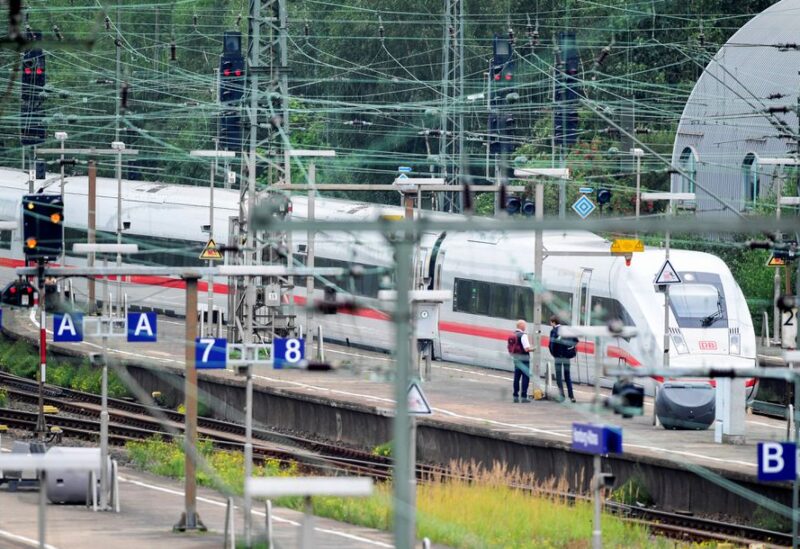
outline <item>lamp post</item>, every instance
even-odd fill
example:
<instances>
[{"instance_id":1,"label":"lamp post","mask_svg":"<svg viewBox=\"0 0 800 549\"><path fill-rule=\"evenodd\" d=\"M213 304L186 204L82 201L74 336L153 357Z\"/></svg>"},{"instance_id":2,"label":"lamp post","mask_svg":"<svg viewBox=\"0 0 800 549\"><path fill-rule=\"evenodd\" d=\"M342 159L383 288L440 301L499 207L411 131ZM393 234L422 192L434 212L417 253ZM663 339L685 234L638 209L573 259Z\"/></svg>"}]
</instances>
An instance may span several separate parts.
<instances>
[{"instance_id":1,"label":"lamp post","mask_svg":"<svg viewBox=\"0 0 800 549\"><path fill-rule=\"evenodd\" d=\"M636 189L635 212L636 218L638 219L640 215L641 195L641 159L644 155L644 150L640 148L633 148L629 150L631 154L636 160Z\"/></svg>"},{"instance_id":2,"label":"lamp post","mask_svg":"<svg viewBox=\"0 0 800 549\"><path fill-rule=\"evenodd\" d=\"M309 158L308 177L309 190L307 192L307 219L310 223L315 218L316 173L316 158L331 158L336 156L335 150L311 150L293 149L289 151L290 157L301 158ZM307 345L311 346L314 335L313 321L314 313L313 309L314 277L309 275L306 279L306 323ZM307 233L307 239L306 250L307 254L306 267L313 269L315 265L315 232L309 229ZM316 350L318 358L322 348L322 342L318 339ZM308 351L314 351L310 347Z\"/></svg>"},{"instance_id":3,"label":"lamp post","mask_svg":"<svg viewBox=\"0 0 800 549\"><path fill-rule=\"evenodd\" d=\"M101 382L100 445L100 508L104 511L108 509L108 503L107 496L109 488L108 471L106 465L108 458L108 448L109 444L108 435L109 424L108 397L108 366L107 353L109 332L113 330L111 319L107 318L100 318L99 321L104 324L102 334L102 375ZM83 254L106 253L117 253L119 258L121 254L138 253L138 245L134 244L121 245L107 244L74 244L73 253Z\"/></svg>"},{"instance_id":4,"label":"lamp post","mask_svg":"<svg viewBox=\"0 0 800 549\"><path fill-rule=\"evenodd\" d=\"M118 196L118 235L121 235L121 155L138 155L138 150L125 148L125 144L116 140L110 149L81 148L71 149L65 149L62 142L62 148L52 149L47 148L36 151L42 155L72 155L93 157L111 155L117 156ZM89 214L88 227L89 238L94 239L94 232L96 192L96 183L95 179L96 173L94 163L90 160L89 172L88 209ZM94 279L89 279L90 298L94 298ZM94 254L89 254L89 261L92 265L94 261ZM91 299L90 310L94 310L95 302ZM122 239L118 238L118 244ZM119 254L117 260L121 260Z\"/></svg>"},{"instance_id":5,"label":"lamp post","mask_svg":"<svg viewBox=\"0 0 800 549\"><path fill-rule=\"evenodd\" d=\"M669 200L668 212L668 216L672 218L673 212L673 206L675 201L691 201L695 200L695 193L653 192L655 193L644 193L641 195L643 199L652 201L665 200ZM663 367L668 369L670 360L669 353L670 345L669 322L670 297L669 292L669 285L666 285L664 293L665 297L664 312L664 326L663 341L664 345L663 362ZM665 261L669 261L670 247L670 231L666 231L665 236Z\"/></svg>"},{"instance_id":6,"label":"lamp post","mask_svg":"<svg viewBox=\"0 0 800 549\"><path fill-rule=\"evenodd\" d=\"M124 142L118 141L111 142L111 148L117 152L116 172L117 184L117 245L122 246L122 232L123 228L122 221L122 201L121 197L122 191L122 152L125 148ZM117 276L117 308L120 312L122 301L122 282L121 277ZM117 267L121 267L122 261L121 253L118 252L116 256L116 263Z\"/></svg>"},{"instance_id":7,"label":"lamp post","mask_svg":"<svg viewBox=\"0 0 800 549\"><path fill-rule=\"evenodd\" d=\"M777 341L781 338L780 331L780 311L777 305L777 300L780 295L781 277L780 268L775 268L773 279L773 340ZM781 205L795 205L800 204L800 198L796 197L783 197L783 179L781 176L778 182L776 196L776 219L780 221L781 215ZM760 166L776 166L780 168L784 166L797 166L800 162L797 158L783 157L772 158L770 157L759 157L758 162Z\"/></svg>"},{"instance_id":8,"label":"lamp post","mask_svg":"<svg viewBox=\"0 0 800 549\"><path fill-rule=\"evenodd\" d=\"M65 180L64 155L65 141L67 140L68 136L67 132L57 131L55 133L55 137L60 143L61 154L60 157L60 195L63 202L65 187ZM62 232L62 249L60 261L61 265L65 265L65 237Z\"/></svg>"},{"instance_id":9,"label":"lamp post","mask_svg":"<svg viewBox=\"0 0 800 549\"><path fill-rule=\"evenodd\" d=\"M208 233L209 242L214 239L214 199L215 173L217 169L218 158L235 158L235 152L225 150L219 151L218 146L219 142L217 138L214 138L215 150L194 150L190 151L190 156L204 158L213 158L213 162L210 163L210 193ZM211 275L208 280L207 297L207 335L216 337L213 320L214 316L214 279ZM209 268L213 266L213 260L209 259L208 264Z\"/></svg>"},{"instance_id":10,"label":"lamp post","mask_svg":"<svg viewBox=\"0 0 800 549\"><path fill-rule=\"evenodd\" d=\"M534 306L532 323L534 327L533 359L531 370L535 369L537 377L539 375L541 356L542 296L543 280L542 276L543 264L543 232L538 228L535 232L534 255ZM558 180L559 184L565 184L570 176L569 168L523 168L515 170L514 174L516 178L536 180L535 195L535 217L538 222L544 219L544 193L543 178L553 178ZM533 370L529 374L533 377Z\"/></svg>"}]
</instances>

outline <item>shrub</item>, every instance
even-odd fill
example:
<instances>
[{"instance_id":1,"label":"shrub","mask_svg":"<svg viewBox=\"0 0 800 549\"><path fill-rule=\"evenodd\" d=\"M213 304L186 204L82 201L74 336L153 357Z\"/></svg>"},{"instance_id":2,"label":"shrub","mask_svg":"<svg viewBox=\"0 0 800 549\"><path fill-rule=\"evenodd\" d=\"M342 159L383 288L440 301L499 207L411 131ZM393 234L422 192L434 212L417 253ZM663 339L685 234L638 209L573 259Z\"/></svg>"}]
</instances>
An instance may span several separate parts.
<instances>
[{"instance_id":1,"label":"shrub","mask_svg":"<svg viewBox=\"0 0 800 549\"><path fill-rule=\"evenodd\" d=\"M372 449L372 454L374 455L386 457L392 457L392 447L393 449L392 441L390 441L379 445Z\"/></svg>"},{"instance_id":2,"label":"shrub","mask_svg":"<svg viewBox=\"0 0 800 549\"><path fill-rule=\"evenodd\" d=\"M611 497L612 500L628 505L642 504L648 506L653 505L654 501L642 477L638 475L634 475L627 480L624 484L612 492Z\"/></svg>"},{"instance_id":3,"label":"shrub","mask_svg":"<svg viewBox=\"0 0 800 549\"><path fill-rule=\"evenodd\" d=\"M0 387L0 407L4 407L3 408L7 407L9 400L7 389Z\"/></svg>"}]
</instances>

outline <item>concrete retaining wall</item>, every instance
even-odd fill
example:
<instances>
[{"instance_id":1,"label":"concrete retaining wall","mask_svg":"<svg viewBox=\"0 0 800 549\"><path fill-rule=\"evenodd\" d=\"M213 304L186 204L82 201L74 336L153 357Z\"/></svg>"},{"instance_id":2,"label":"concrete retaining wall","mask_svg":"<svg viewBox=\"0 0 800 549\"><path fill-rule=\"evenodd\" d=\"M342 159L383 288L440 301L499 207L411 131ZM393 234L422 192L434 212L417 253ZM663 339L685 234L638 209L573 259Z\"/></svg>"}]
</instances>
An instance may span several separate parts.
<instances>
[{"instance_id":1,"label":"concrete retaining wall","mask_svg":"<svg viewBox=\"0 0 800 549\"><path fill-rule=\"evenodd\" d=\"M587 491L592 469L592 456L571 452L565 443L531 440L465 426L457 426L427 420L420 423L417 431L418 459L422 462L445 465L454 460L472 461L489 466L498 462L543 480L566 479L570 490ZM749 499L730 490L731 483L783 504L791 505L791 490L785 485L765 485L754 482L745 476L704 469L704 477L676 467L676 463L650 458L634 461L628 456L604 458L604 469L614 473L620 483L631 477L638 477L648 489L659 508L709 515L725 515L751 521L757 506ZM262 425L337 441L363 449L370 449L392 439L392 418L375 408L283 393L278 389L255 386L254 391L254 425ZM245 398L244 379L210 378L201 373L199 383L202 399L211 400L218 419L243 422L242 410ZM160 390L168 406L177 406L183 399L183 372L128 365L128 371L148 391Z\"/></svg>"}]
</instances>

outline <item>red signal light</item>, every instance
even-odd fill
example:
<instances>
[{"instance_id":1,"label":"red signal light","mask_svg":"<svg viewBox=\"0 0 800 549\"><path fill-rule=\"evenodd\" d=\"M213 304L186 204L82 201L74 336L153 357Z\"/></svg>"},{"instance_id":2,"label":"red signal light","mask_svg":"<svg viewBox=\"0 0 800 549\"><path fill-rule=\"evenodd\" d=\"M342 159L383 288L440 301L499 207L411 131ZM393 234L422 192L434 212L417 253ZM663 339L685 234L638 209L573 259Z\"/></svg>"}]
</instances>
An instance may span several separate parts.
<instances>
[{"instance_id":1,"label":"red signal light","mask_svg":"<svg viewBox=\"0 0 800 549\"><path fill-rule=\"evenodd\" d=\"M13 286L9 288L9 290L10 294L14 295L17 291L17 288L14 286Z\"/></svg>"},{"instance_id":2,"label":"red signal light","mask_svg":"<svg viewBox=\"0 0 800 549\"><path fill-rule=\"evenodd\" d=\"M32 294L33 292L33 288L30 286L29 285L26 289L28 294Z\"/></svg>"},{"instance_id":3,"label":"red signal light","mask_svg":"<svg viewBox=\"0 0 800 549\"><path fill-rule=\"evenodd\" d=\"M45 71L41 68L37 68L36 70L36 74L39 75L43 74L44 72Z\"/></svg>"},{"instance_id":4,"label":"red signal light","mask_svg":"<svg viewBox=\"0 0 800 549\"><path fill-rule=\"evenodd\" d=\"M238 69L234 72L234 74L235 76L240 77L242 75L242 71Z\"/></svg>"},{"instance_id":5,"label":"red signal light","mask_svg":"<svg viewBox=\"0 0 800 549\"><path fill-rule=\"evenodd\" d=\"M224 69L223 74L225 76L230 76L231 72L230 69Z\"/></svg>"},{"instance_id":6,"label":"red signal light","mask_svg":"<svg viewBox=\"0 0 800 549\"><path fill-rule=\"evenodd\" d=\"M506 73L505 76L505 80L509 81L512 80L512 74L510 73Z\"/></svg>"},{"instance_id":7,"label":"red signal light","mask_svg":"<svg viewBox=\"0 0 800 549\"><path fill-rule=\"evenodd\" d=\"M27 76L28 75L32 74L32 69L30 67L26 67L24 68L24 72Z\"/></svg>"},{"instance_id":8,"label":"red signal light","mask_svg":"<svg viewBox=\"0 0 800 549\"><path fill-rule=\"evenodd\" d=\"M494 79L495 81L499 81L500 79L500 75L499 73L494 75Z\"/></svg>"}]
</instances>

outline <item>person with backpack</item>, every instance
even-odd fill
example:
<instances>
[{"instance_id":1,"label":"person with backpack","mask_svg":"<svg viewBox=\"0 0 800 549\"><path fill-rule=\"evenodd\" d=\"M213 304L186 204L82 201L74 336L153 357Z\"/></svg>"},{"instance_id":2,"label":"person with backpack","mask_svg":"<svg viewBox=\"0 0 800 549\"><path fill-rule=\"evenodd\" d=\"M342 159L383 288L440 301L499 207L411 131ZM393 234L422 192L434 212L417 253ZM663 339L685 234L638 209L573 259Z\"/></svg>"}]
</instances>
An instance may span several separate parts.
<instances>
[{"instance_id":1,"label":"person with backpack","mask_svg":"<svg viewBox=\"0 0 800 549\"><path fill-rule=\"evenodd\" d=\"M552 327L550 334L549 349L555 361L556 379L562 402L565 398L562 380L562 372L567 385L568 396L571 402L576 403L573 392L573 388L570 371L570 359L575 357L577 353L577 346L578 340L574 338L561 338L559 334L560 323L558 317L554 315L550 317L550 323Z\"/></svg>"},{"instance_id":2,"label":"person with backpack","mask_svg":"<svg viewBox=\"0 0 800 549\"><path fill-rule=\"evenodd\" d=\"M531 402L528 396L528 391L530 380L530 353L532 349L526 332L527 326L526 321L521 319L517 321L515 332L508 337L507 345L508 351L512 358L514 365L513 392L513 403L527 403ZM521 398L520 395L520 381L521 383Z\"/></svg>"}]
</instances>

